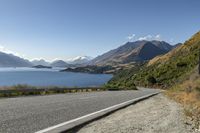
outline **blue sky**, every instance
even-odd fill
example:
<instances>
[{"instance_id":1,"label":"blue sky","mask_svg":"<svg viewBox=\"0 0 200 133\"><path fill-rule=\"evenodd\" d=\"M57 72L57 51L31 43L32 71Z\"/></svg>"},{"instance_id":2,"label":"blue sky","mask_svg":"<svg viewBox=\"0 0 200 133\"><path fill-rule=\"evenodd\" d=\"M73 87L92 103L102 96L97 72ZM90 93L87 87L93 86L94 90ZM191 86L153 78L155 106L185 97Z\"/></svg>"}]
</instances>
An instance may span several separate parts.
<instances>
[{"instance_id":1,"label":"blue sky","mask_svg":"<svg viewBox=\"0 0 200 133\"><path fill-rule=\"evenodd\" d=\"M86 55L94 57L119 46L130 39L132 41L147 37L150 39L161 39L174 44L178 42L183 42L196 32L200 30L200 0L0 0L0 50L15 53L29 59L38 58L43 58L48 60L52 60L56 58L61 59L65 59L81 55Z\"/></svg>"}]
</instances>

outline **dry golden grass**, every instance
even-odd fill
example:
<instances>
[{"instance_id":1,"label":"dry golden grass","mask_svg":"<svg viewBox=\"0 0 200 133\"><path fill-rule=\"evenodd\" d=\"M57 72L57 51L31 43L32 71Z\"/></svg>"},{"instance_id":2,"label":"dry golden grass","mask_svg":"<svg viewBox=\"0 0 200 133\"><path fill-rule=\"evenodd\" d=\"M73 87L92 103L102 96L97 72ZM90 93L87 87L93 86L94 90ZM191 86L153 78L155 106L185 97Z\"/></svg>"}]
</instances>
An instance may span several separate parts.
<instances>
[{"instance_id":1,"label":"dry golden grass","mask_svg":"<svg viewBox=\"0 0 200 133\"><path fill-rule=\"evenodd\" d=\"M182 49L183 45L179 46L178 48L174 49L173 50L169 52L164 55L161 55L154 58L148 62L147 66L149 66L157 63L161 64L167 62L175 53L181 49Z\"/></svg>"},{"instance_id":2,"label":"dry golden grass","mask_svg":"<svg viewBox=\"0 0 200 133\"><path fill-rule=\"evenodd\" d=\"M158 56L154 58L148 62L147 66L150 66L154 64L162 64L166 62L171 58L178 52L185 52L190 50L188 48L192 45L198 43L200 39L200 31L198 32L183 44L164 55Z\"/></svg>"},{"instance_id":3,"label":"dry golden grass","mask_svg":"<svg viewBox=\"0 0 200 133\"><path fill-rule=\"evenodd\" d=\"M183 105L185 109L185 114L190 117L193 118L191 119L195 122L195 126L197 129L200 125L200 79L198 76L198 78L194 80L195 79L190 79L181 84L175 86L169 90L165 92L169 97L175 100Z\"/></svg>"}]
</instances>

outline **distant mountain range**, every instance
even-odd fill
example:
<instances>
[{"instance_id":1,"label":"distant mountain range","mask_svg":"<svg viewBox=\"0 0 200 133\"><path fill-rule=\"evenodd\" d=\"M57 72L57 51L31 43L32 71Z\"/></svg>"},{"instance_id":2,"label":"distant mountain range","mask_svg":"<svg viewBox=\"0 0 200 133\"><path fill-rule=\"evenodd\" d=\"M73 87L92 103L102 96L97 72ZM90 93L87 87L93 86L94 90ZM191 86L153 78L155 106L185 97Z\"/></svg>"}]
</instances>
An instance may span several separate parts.
<instances>
[{"instance_id":1,"label":"distant mountain range","mask_svg":"<svg viewBox=\"0 0 200 133\"><path fill-rule=\"evenodd\" d=\"M121 64L125 64L133 62L139 62L149 60L155 57L156 56L164 54L168 52L173 49L173 46L163 41L147 41L143 40L141 41L131 42L127 42L127 43L115 49L105 53L93 59L91 57L85 56L80 56L70 59L66 61L61 60L57 60L52 62L48 62L44 60L43 59L30 61L16 56L11 54L0 52L0 67L28 67L40 65L44 66L59 67L66 67L92 65L99 65L103 66ZM180 45L181 44L177 44L175 47Z\"/></svg>"},{"instance_id":2,"label":"distant mountain range","mask_svg":"<svg viewBox=\"0 0 200 133\"><path fill-rule=\"evenodd\" d=\"M15 56L15 55L2 52L0 52L0 67L29 67L41 65L43 66L60 67L68 67L80 65L86 63L91 60L91 58L86 56L79 56L66 61L60 60L56 60L52 62L44 61L46 60L42 59L30 61L26 59L20 58L22 57Z\"/></svg>"},{"instance_id":3,"label":"distant mountain range","mask_svg":"<svg viewBox=\"0 0 200 133\"><path fill-rule=\"evenodd\" d=\"M77 56L77 57L67 60L67 63L72 64L84 64L89 62L92 58L93 57L85 56Z\"/></svg>"},{"instance_id":4,"label":"distant mountain range","mask_svg":"<svg viewBox=\"0 0 200 133\"><path fill-rule=\"evenodd\" d=\"M173 46L172 46L166 42L162 41L155 41L157 40L151 41L147 41L143 40L141 41L131 42L127 42L127 43L115 49L108 52L93 59L89 64L92 65L111 65L127 63L133 62L150 60L156 56L167 53L168 52L173 49Z\"/></svg>"},{"instance_id":5,"label":"distant mountain range","mask_svg":"<svg viewBox=\"0 0 200 133\"><path fill-rule=\"evenodd\" d=\"M62 60L55 60L57 61L52 61L54 62L50 63L50 66L55 67L69 67L69 64Z\"/></svg>"},{"instance_id":6,"label":"distant mountain range","mask_svg":"<svg viewBox=\"0 0 200 133\"><path fill-rule=\"evenodd\" d=\"M87 56L77 56L77 57L66 60L67 61L61 60L56 60L52 62L48 62L43 59L38 60L34 60L30 62L35 66L40 65L45 66L60 67L67 67L75 65L79 65L84 64L89 62L92 58Z\"/></svg>"},{"instance_id":7,"label":"distant mountain range","mask_svg":"<svg viewBox=\"0 0 200 133\"><path fill-rule=\"evenodd\" d=\"M32 63L34 66L41 65L46 66L50 66L50 62L45 61L44 59L39 59L41 60L33 60Z\"/></svg>"}]
</instances>

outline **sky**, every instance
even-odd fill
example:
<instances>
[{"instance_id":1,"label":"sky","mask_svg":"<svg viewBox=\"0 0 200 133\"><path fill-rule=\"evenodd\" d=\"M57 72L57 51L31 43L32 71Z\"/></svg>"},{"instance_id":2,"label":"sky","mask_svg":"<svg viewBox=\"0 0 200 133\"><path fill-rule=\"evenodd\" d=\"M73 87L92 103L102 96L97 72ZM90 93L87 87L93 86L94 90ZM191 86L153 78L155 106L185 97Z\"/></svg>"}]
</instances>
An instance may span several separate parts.
<instances>
[{"instance_id":1,"label":"sky","mask_svg":"<svg viewBox=\"0 0 200 133\"><path fill-rule=\"evenodd\" d=\"M195 33L200 30L200 0L0 0L0 50L6 52L15 54L28 59L38 59L42 58L49 61L57 59L61 59L66 60L78 56L83 56L85 55L93 57L100 55L123 44L128 41L133 41L146 39L151 40L153 39L166 41L172 44L183 42Z\"/></svg>"}]
</instances>

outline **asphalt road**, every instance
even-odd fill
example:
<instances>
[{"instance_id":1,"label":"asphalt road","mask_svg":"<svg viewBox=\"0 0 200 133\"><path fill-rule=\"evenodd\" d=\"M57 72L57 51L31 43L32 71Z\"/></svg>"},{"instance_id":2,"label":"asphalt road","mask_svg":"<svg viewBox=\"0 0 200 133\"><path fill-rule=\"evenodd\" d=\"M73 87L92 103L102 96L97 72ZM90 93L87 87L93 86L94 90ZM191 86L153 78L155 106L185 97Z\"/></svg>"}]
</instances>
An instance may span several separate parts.
<instances>
[{"instance_id":1,"label":"asphalt road","mask_svg":"<svg viewBox=\"0 0 200 133\"><path fill-rule=\"evenodd\" d=\"M24 97L14 98L0 99L0 133L30 133L34 132L65 122L88 114L117 104L149 94L159 91L158 90L148 89L143 89L138 91L111 91L97 92L85 93L63 94L43 96Z\"/></svg>"}]
</instances>

